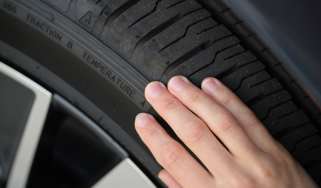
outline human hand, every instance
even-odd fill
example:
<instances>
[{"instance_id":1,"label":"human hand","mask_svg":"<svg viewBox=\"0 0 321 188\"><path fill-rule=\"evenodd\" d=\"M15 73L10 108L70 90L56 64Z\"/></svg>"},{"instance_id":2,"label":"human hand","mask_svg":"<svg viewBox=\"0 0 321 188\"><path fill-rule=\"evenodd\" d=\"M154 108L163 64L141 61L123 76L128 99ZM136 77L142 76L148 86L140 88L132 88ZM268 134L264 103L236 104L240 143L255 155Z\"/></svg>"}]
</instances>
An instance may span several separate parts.
<instances>
[{"instance_id":1,"label":"human hand","mask_svg":"<svg viewBox=\"0 0 321 188\"><path fill-rule=\"evenodd\" d=\"M185 78L177 75L168 82L168 89L159 82L152 82L146 87L145 94L147 100L159 114L165 120L184 143L199 159L203 163L204 167L188 153L184 147L169 136L151 115L144 113L139 114L136 118L135 123L136 130L156 159L164 168L159 175L160 179L171 188L252 188L256 187L263 188L311 188L316 186L311 179L300 166L281 145L274 140L249 108L235 95L217 79L208 78L203 81L201 91Z\"/></svg>"}]
</instances>

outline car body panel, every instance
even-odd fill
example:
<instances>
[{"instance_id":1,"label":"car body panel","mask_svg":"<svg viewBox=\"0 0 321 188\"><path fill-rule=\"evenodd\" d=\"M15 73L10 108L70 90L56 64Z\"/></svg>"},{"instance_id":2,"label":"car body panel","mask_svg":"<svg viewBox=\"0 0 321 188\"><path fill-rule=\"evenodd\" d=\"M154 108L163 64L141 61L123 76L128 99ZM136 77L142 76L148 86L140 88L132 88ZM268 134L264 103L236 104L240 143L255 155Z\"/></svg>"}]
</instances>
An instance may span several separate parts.
<instances>
[{"instance_id":1,"label":"car body panel","mask_svg":"<svg viewBox=\"0 0 321 188\"><path fill-rule=\"evenodd\" d=\"M223 0L257 35L271 50L279 59L300 84L317 103L321 107L321 78L320 74L321 68L321 25L320 23L321 13L320 9L321 5L321 1L314 0L310 1L292 0L284 0L280 1L274 0Z\"/></svg>"}]
</instances>

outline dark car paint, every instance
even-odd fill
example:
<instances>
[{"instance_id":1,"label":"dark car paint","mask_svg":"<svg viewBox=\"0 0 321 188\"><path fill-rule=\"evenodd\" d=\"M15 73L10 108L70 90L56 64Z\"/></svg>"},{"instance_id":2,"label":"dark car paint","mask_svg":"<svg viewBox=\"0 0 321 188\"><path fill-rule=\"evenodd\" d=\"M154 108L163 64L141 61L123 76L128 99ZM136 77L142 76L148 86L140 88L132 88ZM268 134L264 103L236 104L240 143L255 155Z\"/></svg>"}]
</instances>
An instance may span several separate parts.
<instances>
[{"instance_id":1,"label":"dark car paint","mask_svg":"<svg viewBox=\"0 0 321 188\"><path fill-rule=\"evenodd\" d=\"M277 56L285 65L295 78L312 97L321 108L321 10L321 1L317 0L306 1L300 0L224 0L227 5L244 21L249 25L249 26L258 36Z\"/></svg>"}]
</instances>

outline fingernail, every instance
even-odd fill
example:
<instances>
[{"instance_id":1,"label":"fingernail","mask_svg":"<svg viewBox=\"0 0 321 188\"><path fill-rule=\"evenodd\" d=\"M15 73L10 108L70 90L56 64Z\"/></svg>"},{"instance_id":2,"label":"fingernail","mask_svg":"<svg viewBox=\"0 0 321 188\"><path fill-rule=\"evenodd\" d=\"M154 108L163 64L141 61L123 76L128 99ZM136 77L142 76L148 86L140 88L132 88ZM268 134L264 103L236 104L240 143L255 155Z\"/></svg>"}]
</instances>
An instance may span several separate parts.
<instances>
[{"instance_id":1,"label":"fingernail","mask_svg":"<svg viewBox=\"0 0 321 188\"><path fill-rule=\"evenodd\" d=\"M135 119L135 123L136 127L143 128L147 126L152 119L152 116L148 114L144 113L141 113L137 115Z\"/></svg>"},{"instance_id":2,"label":"fingernail","mask_svg":"<svg viewBox=\"0 0 321 188\"><path fill-rule=\"evenodd\" d=\"M187 87L190 82L189 81L186 77L181 76L177 76L173 78L169 81L169 87L174 90L178 92L182 91L183 90Z\"/></svg>"},{"instance_id":3,"label":"fingernail","mask_svg":"<svg viewBox=\"0 0 321 188\"><path fill-rule=\"evenodd\" d=\"M166 88L163 83L159 82L153 82L149 84L146 88L146 94L147 96L155 98L156 97L160 96L166 89Z\"/></svg>"},{"instance_id":4,"label":"fingernail","mask_svg":"<svg viewBox=\"0 0 321 188\"><path fill-rule=\"evenodd\" d=\"M218 79L212 78L207 78L203 81L202 86L203 89L208 91L212 93L215 92L215 91L220 84L220 81L216 80Z\"/></svg>"}]
</instances>

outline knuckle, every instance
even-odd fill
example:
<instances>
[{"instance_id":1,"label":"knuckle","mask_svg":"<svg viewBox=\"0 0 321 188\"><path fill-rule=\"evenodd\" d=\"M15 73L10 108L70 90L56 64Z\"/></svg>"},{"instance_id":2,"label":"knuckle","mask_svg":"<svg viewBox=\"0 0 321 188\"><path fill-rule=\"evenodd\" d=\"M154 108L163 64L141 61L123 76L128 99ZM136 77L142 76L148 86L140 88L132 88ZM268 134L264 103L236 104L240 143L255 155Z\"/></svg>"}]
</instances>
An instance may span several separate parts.
<instances>
[{"instance_id":1,"label":"knuckle","mask_svg":"<svg viewBox=\"0 0 321 188\"><path fill-rule=\"evenodd\" d=\"M168 110L171 111L177 109L179 104L178 101L177 101L173 99L168 99L163 101L163 105L162 105L164 109L164 110Z\"/></svg>"},{"instance_id":2,"label":"knuckle","mask_svg":"<svg viewBox=\"0 0 321 188\"><path fill-rule=\"evenodd\" d=\"M258 171L259 176L263 178L267 178L272 177L274 173L273 172L270 168L266 167L263 167L261 166Z\"/></svg>"},{"instance_id":3,"label":"knuckle","mask_svg":"<svg viewBox=\"0 0 321 188\"><path fill-rule=\"evenodd\" d=\"M187 123L186 130L186 141L190 143L191 144L195 144L199 143L199 142L204 136L207 129L205 127L203 123L196 121L191 121Z\"/></svg>"},{"instance_id":4,"label":"knuckle","mask_svg":"<svg viewBox=\"0 0 321 188\"><path fill-rule=\"evenodd\" d=\"M193 104L199 104L203 97L204 96L201 92L197 91L193 91L189 93L188 93L186 98L187 98L188 103Z\"/></svg>"},{"instance_id":5,"label":"knuckle","mask_svg":"<svg viewBox=\"0 0 321 188\"><path fill-rule=\"evenodd\" d=\"M232 178L231 182L232 186L230 187L237 188L256 188L257 186L255 180L252 178L247 177L243 176L238 176L240 177L236 177Z\"/></svg>"},{"instance_id":6,"label":"knuckle","mask_svg":"<svg viewBox=\"0 0 321 188\"><path fill-rule=\"evenodd\" d=\"M160 163L166 168L171 168L175 167L175 163L176 164L178 160L182 159L183 155L184 152L182 147L178 146L180 145L176 143L169 143L165 144L163 149L162 150L161 156L160 159Z\"/></svg>"},{"instance_id":7,"label":"knuckle","mask_svg":"<svg viewBox=\"0 0 321 188\"><path fill-rule=\"evenodd\" d=\"M223 106L227 106L231 105L234 99L233 96L230 95L225 92L222 92L220 102Z\"/></svg>"},{"instance_id":8,"label":"knuckle","mask_svg":"<svg viewBox=\"0 0 321 188\"><path fill-rule=\"evenodd\" d=\"M217 124L216 127L217 131L219 131L221 133L225 133L231 130L235 125L234 126L235 122L233 121L232 121L231 117L227 117L223 115L222 114L221 119Z\"/></svg>"},{"instance_id":9,"label":"knuckle","mask_svg":"<svg viewBox=\"0 0 321 188\"><path fill-rule=\"evenodd\" d=\"M282 165L287 167L290 166L294 166L296 162L293 159L290 155L290 154L281 144L277 142L276 145L278 147L277 151L275 151L273 156L275 161L276 161L279 166L283 166Z\"/></svg>"},{"instance_id":10,"label":"knuckle","mask_svg":"<svg viewBox=\"0 0 321 188\"><path fill-rule=\"evenodd\" d=\"M281 171L275 170L280 168L280 165L276 164L273 160L273 159L269 157L264 160L263 160L256 165L256 173L258 177L262 180L264 180L268 181L275 178L278 178L280 172Z\"/></svg>"}]
</instances>

